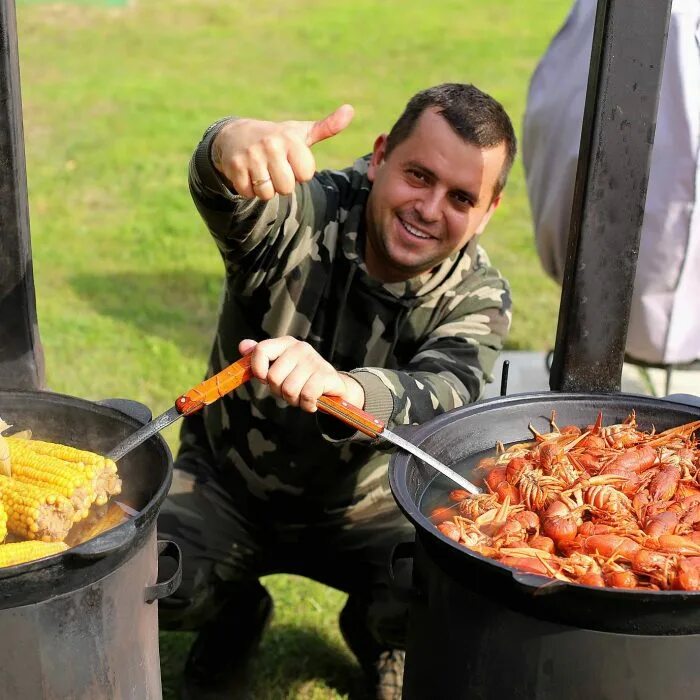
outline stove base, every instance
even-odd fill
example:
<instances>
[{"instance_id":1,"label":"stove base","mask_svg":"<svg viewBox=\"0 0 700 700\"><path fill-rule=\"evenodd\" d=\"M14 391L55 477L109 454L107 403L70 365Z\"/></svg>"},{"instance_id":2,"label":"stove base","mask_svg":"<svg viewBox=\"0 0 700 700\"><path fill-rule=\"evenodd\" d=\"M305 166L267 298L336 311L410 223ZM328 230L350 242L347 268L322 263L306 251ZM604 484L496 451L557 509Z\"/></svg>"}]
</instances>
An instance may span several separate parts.
<instances>
[{"instance_id":1,"label":"stove base","mask_svg":"<svg viewBox=\"0 0 700 700\"><path fill-rule=\"evenodd\" d=\"M512 611L468 590L445 575L420 576L421 558L419 550L414 565L424 597L412 605L404 680L403 700L477 699L482 700L657 700L661 697L685 698L698 697L698 679L700 675L700 635L674 636L655 636L605 633L544 622Z\"/></svg>"}]
</instances>

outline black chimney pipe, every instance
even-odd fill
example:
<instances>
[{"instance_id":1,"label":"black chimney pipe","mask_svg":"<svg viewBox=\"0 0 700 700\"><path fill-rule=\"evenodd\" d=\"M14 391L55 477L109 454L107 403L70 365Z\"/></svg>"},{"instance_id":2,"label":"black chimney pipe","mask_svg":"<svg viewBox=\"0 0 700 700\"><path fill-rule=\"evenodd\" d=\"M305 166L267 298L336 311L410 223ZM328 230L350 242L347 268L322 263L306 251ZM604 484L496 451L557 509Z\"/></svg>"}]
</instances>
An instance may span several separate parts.
<instances>
[{"instance_id":1,"label":"black chimney pipe","mask_svg":"<svg viewBox=\"0 0 700 700\"><path fill-rule=\"evenodd\" d=\"M587 90L555 349L550 377L551 390L606 392L619 391L646 194L672 0L641 2L637 0L598 0Z\"/></svg>"},{"instance_id":2,"label":"black chimney pipe","mask_svg":"<svg viewBox=\"0 0 700 700\"><path fill-rule=\"evenodd\" d=\"M43 355L39 338L32 267L27 188L15 9L14 0L0 0L0 389L42 389L44 382Z\"/></svg>"}]
</instances>

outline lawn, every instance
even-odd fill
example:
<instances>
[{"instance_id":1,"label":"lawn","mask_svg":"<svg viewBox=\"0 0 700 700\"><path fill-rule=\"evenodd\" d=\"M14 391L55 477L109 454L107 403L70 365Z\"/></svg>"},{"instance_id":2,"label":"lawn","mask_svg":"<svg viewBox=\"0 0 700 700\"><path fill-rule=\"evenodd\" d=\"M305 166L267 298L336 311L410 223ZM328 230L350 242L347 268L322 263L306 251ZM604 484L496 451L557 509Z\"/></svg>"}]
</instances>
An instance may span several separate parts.
<instances>
[{"instance_id":1,"label":"lawn","mask_svg":"<svg viewBox=\"0 0 700 700\"><path fill-rule=\"evenodd\" d=\"M537 60L571 4L562 0L503 0L498 3L456 1L362 0L341 4L327 0L270 0L265 3L211 0L46 2L18 0L18 27L35 278L41 336L45 347L48 385L53 390L93 399L118 395L138 399L160 413L176 396L201 378L215 320L222 275L220 260L190 202L186 181L187 161L200 135L211 122L227 113L266 118L319 118L344 101L354 104L357 116L347 132L316 147L318 167L341 167L369 149L376 135L387 129L416 90L443 81L472 81L501 100L520 131L528 80ZM344 595L300 578L277 576L267 579L278 611L255 666L255 698L345 698L358 672L338 633L336 620ZM535 254L521 164L517 162L503 202L483 240L494 262L512 282L515 317L509 348L544 349L553 345L559 296L557 288L543 276ZM178 677L190 636L162 634L164 697L176 697ZM174 449L177 435L172 430L165 435Z\"/></svg>"}]
</instances>

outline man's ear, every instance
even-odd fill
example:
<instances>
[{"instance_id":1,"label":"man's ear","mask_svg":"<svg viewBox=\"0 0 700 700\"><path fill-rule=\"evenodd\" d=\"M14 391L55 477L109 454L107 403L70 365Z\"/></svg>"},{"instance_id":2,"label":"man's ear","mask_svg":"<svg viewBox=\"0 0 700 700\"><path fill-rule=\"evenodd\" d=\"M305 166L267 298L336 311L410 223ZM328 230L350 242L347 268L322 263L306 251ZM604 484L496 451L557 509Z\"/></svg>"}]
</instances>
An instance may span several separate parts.
<instances>
[{"instance_id":1,"label":"man's ear","mask_svg":"<svg viewBox=\"0 0 700 700\"><path fill-rule=\"evenodd\" d=\"M375 141L367 175L370 182L374 182L377 170L384 160L388 135L386 134L382 134L377 137Z\"/></svg>"},{"instance_id":2,"label":"man's ear","mask_svg":"<svg viewBox=\"0 0 700 700\"><path fill-rule=\"evenodd\" d=\"M500 204L502 196L500 193L492 202L484 215L475 232L475 235L480 235L485 229L493 214Z\"/></svg>"}]
</instances>

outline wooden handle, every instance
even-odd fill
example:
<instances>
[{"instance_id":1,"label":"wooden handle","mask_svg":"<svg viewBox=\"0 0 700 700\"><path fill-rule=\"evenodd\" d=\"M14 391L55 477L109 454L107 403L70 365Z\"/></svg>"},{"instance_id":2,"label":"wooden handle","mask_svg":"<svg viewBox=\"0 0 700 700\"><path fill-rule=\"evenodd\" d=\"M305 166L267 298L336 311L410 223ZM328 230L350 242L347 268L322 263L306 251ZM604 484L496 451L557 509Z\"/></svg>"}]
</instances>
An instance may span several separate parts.
<instances>
[{"instance_id":1,"label":"wooden handle","mask_svg":"<svg viewBox=\"0 0 700 700\"><path fill-rule=\"evenodd\" d=\"M354 428L371 437L376 437L384 430L385 426L383 422L370 414L359 408L338 397L324 395L319 398L317 402L318 409L341 420L349 426Z\"/></svg>"},{"instance_id":2,"label":"wooden handle","mask_svg":"<svg viewBox=\"0 0 700 700\"><path fill-rule=\"evenodd\" d=\"M252 377L250 354L235 362L217 374L194 387L177 399L175 405L178 412L183 415L189 415L212 403L247 382ZM385 428L384 423L370 414L338 397L324 395L319 398L317 402L318 409L339 419L349 426L354 428L371 437L377 437Z\"/></svg>"},{"instance_id":3,"label":"wooden handle","mask_svg":"<svg viewBox=\"0 0 700 700\"><path fill-rule=\"evenodd\" d=\"M252 376L250 354L233 363L217 374L195 386L177 399L175 405L178 412L183 415L189 415L212 403L247 382Z\"/></svg>"}]
</instances>

